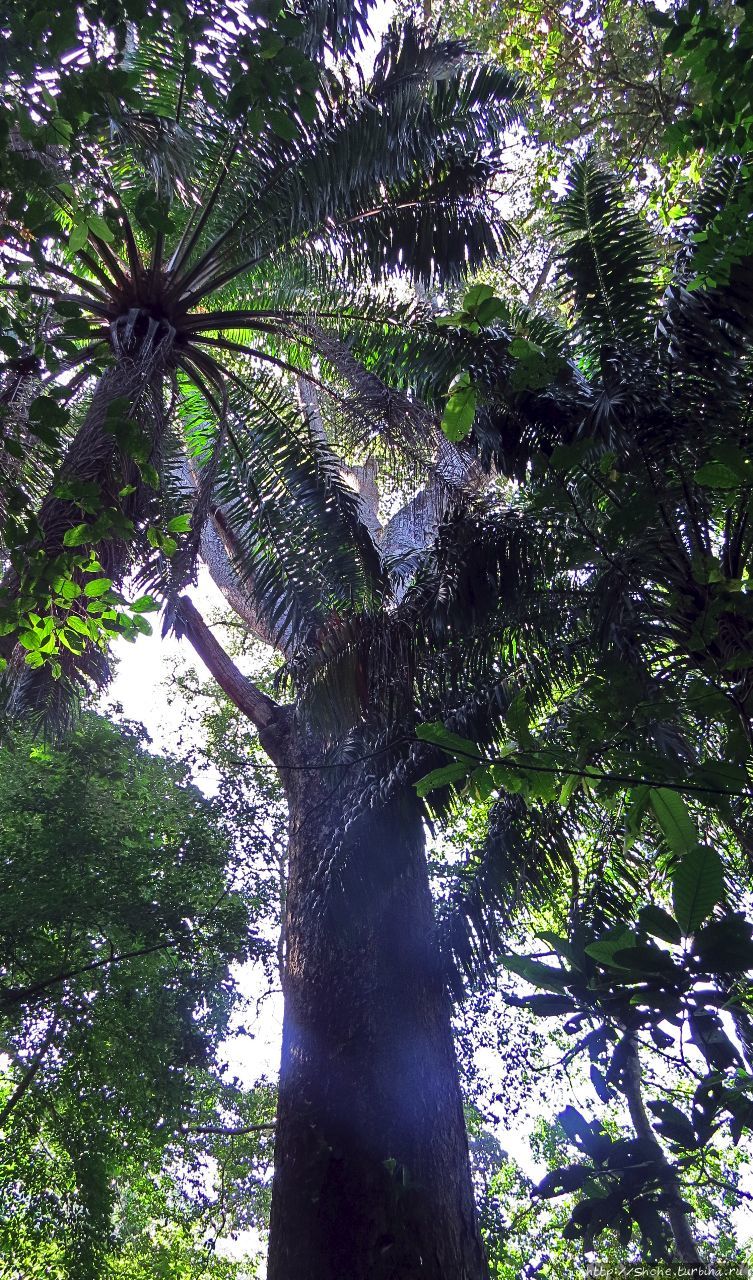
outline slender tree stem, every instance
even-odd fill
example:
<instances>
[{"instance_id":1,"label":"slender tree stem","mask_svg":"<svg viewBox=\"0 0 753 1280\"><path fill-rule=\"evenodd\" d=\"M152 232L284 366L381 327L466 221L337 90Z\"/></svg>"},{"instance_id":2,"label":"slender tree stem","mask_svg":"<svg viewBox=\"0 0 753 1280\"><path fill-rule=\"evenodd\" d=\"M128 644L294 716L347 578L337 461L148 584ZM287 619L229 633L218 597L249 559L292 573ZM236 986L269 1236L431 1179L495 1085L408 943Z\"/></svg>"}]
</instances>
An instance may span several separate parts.
<instances>
[{"instance_id":1,"label":"slender tree stem","mask_svg":"<svg viewBox=\"0 0 753 1280\"><path fill-rule=\"evenodd\" d=\"M682 1206L682 1191L676 1171L667 1158L655 1134L644 1104L641 1087L641 1067L635 1036L630 1031L625 1035L628 1050L622 1086L635 1134L653 1147L656 1162L662 1171L666 1187L671 1199L666 1211L678 1256L683 1263L696 1267L703 1266L692 1231L687 1212Z\"/></svg>"},{"instance_id":2,"label":"slender tree stem","mask_svg":"<svg viewBox=\"0 0 753 1280\"><path fill-rule=\"evenodd\" d=\"M187 1134L231 1136L241 1136L256 1132L274 1131L276 1127L276 1122L259 1123L243 1126L235 1126L227 1127L216 1125L197 1126L191 1125L181 1126L180 1133Z\"/></svg>"},{"instance_id":3,"label":"slender tree stem","mask_svg":"<svg viewBox=\"0 0 753 1280\"><path fill-rule=\"evenodd\" d=\"M127 959L137 958L174 947L178 944L174 938L142 948L126 952L112 953L106 958L94 961L77 969L66 971L40 981L27 987L7 990L0 994L0 1008L8 1008L24 1003L42 994L51 987L83 974L92 972Z\"/></svg>"},{"instance_id":4,"label":"slender tree stem","mask_svg":"<svg viewBox=\"0 0 753 1280\"><path fill-rule=\"evenodd\" d=\"M28 1091L40 1069L47 1052L52 1042L58 1023L58 1018L56 1014L37 1051L12 1094L0 1112L0 1130L12 1112Z\"/></svg>"}]
</instances>

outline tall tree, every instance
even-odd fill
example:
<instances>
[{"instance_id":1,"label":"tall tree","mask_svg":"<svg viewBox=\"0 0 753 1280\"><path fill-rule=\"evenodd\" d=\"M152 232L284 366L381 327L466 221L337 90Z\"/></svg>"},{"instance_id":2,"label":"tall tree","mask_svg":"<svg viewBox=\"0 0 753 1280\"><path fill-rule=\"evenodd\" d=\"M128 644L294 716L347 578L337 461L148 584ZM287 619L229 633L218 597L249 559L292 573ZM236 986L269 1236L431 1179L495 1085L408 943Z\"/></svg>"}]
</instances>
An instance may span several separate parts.
<instances>
[{"instance_id":1,"label":"tall tree","mask_svg":"<svg viewBox=\"0 0 753 1280\"><path fill-rule=\"evenodd\" d=\"M110 224L91 203L75 210L69 247L78 257L79 287L63 298L50 282L21 285L78 310L70 333L72 362L98 356L101 338L115 357L92 399L57 483L13 546L13 576L6 583L9 631L31 655L24 694L54 689L62 647L79 660L105 631L124 627L119 591L134 530L164 558L146 571L162 587L173 617L258 733L281 778L290 810L284 1029L269 1267L271 1278L483 1276L485 1267L475 1222L440 943L429 892L418 781L437 764L420 792L441 802L509 727L504 757L473 783L546 798L559 772L577 780L597 761L634 764L634 737L614 736L615 702L579 719L584 765L533 738L529 712L547 713L575 688L584 706L617 663L636 656L624 618L638 618L638 669L630 705L652 702L665 661L698 672L723 698L726 715L749 724L746 667L733 665L748 632L707 598L748 560L745 512L704 514L696 499L712 442L703 432L713 405L718 436L748 429L735 388L749 340L743 269L719 292L689 291L683 265L658 319L669 336L656 352L649 339L652 287L642 236L592 164L579 167L566 208L574 346L548 324L476 288L451 324L404 325L396 305L327 303L323 254L371 274L403 265L421 279L489 258L494 247L475 200L490 174L487 141L498 142L514 91L508 79L481 67L464 73L462 48L409 32L390 36L371 88L315 99L324 136L287 139L276 105L266 111L279 140L235 152L180 238L168 316L147 292L160 273L173 210L142 200L139 216L156 232L146 261L123 195ZM493 955L495 908L507 910L513 886L577 864L557 825L520 840L521 809L495 809L491 853L504 855L447 924L446 947L468 969ZM181 589L198 545L245 627L279 648L293 698L283 705L241 674ZM193 456L183 473L194 494L191 531L164 466L162 521L147 514L171 402L148 379L168 377L171 362ZM563 511L543 486L531 519L499 489L473 502L491 460L502 474L523 483L539 465L556 486L559 466L579 465ZM410 502L389 518L380 511L373 463L391 480L385 441L430 472ZM308 274L288 273L290 292L311 288L304 307L267 300L248 254L274 267L262 287L279 289L278 250L302 253ZM437 379L454 376L444 427L458 442L475 420L470 451L442 441L416 397L436 406ZM680 450L697 457L689 496L684 453L656 495L656 457L679 427ZM625 511L603 488L635 479L649 566ZM203 239L227 182L233 208L215 240ZM600 461L622 447L627 465L593 473L587 458L593 432ZM250 279L241 307L211 301L227 284ZM56 414L42 401L28 416L55 441ZM140 393L141 435L119 415ZM669 785L688 760L678 747L661 777ZM726 540L727 570L711 563L717 530ZM39 570L50 577L52 606L39 609ZM111 436L121 443L129 471L113 472ZM174 185L181 182L174 145L163 156ZM183 123L179 72L171 124ZM599 624L614 643L600 666ZM656 520L644 528L648 497L658 502ZM277 372L261 385L256 359ZM126 248L122 262L110 246L120 232ZM110 116L122 131L146 122ZM653 740L667 730L646 712ZM250 165L252 200L240 179ZM221 247L240 255L220 264Z\"/></svg>"},{"instance_id":2,"label":"tall tree","mask_svg":"<svg viewBox=\"0 0 753 1280\"><path fill-rule=\"evenodd\" d=\"M22 463L5 526L10 563L4 582L4 648L12 707L51 710L62 703L71 683L99 678L102 652L112 634L142 630L151 595L125 605L122 580L133 563L257 730L279 770L291 812L285 967L285 1022L269 1264L270 1277L483 1276L485 1267L475 1216L457 1071L427 876L420 805L409 786L378 796L395 749L376 755L373 779L348 755L351 735L366 713L392 736L411 700L410 670L397 668L402 620L385 621L454 493L476 480L472 461L448 447L414 393L455 366L457 340L408 328L406 307L358 287L402 271L415 280L451 279L494 256L510 237L485 200L502 132L517 111L518 86L506 72L477 63L456 41L440 41L413 27L389 33L369 80L314 67L305 54L340 47L340 19L358 29L358 10L312 9L239 28L219 12L165 33L122 31L113 65L97 68L101 113L93 118L66 74L51 86L13 84L24 132L6 156L15 180L5 258L10 323L38 304L55 312L28 374L42 378L42 394L9 421L5 452ZM341 703L323 723L313 700L281 706L240 676L181 590L200 550L246 626L282 651L291 677L314 694L316 664L353 632L366 652L373 618L376 663L361 658L340 683ZM430 471L430 481L378 538L370 454L389 461L396 448L404 467ZM32 201L18 189L21 170L34 179Z\"/></svg>"}]
</instances>

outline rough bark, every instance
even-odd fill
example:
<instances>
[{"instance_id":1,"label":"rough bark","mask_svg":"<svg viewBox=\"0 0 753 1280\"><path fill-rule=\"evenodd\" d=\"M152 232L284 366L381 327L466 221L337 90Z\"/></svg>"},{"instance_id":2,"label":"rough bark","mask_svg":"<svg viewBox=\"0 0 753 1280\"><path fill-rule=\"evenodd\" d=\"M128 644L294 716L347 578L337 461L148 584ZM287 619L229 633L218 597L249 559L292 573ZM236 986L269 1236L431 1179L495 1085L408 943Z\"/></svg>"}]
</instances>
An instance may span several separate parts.
<instances>
[{"instance_id":1,"label":"rough bark","mask_svg":"<svg viewBox=\"0 0 753 1280\"><path fill-rule=\"evenodd\" d=\"M287 758L297 767L282 770L290 808L290 845L286 932L285 1008L268 1274L270 1280L481 1280L488 1275L475 1216L466 1135L450 1021L450 1008L439 965L421 822L415 801L409 793L356 817L334 858L333 832L348 800L347 781L310 765L313 756L297 747Z\"/></svg>"},{"instance_id":2,"label":"rough bark","mask_svg":"<svg viewBox=\"0 0 753 1280\"><path fill-rule=\"evenodd\" d=\"M479 491L488 481L477 461L469 451L442 438L439 446L434 467L425 485L388 521L380 536L379 545L382 558L392 562L392 587L397 600L402 599L410 580L417 569L422 554L433 541L453 501L461 495Z\"/></svg>"},{"instance_id":3,"label":"rough bark","mask_svg":"<svg viewBox=\"0 0 753 1280\"><path fill-rule=\"evenodd\" d=\"M486 1280L488 1273L476 1219L448 996L440 967L420 814L413 792L405 790L380 807L358 812L350 771L329 768L319 745L297 727L292 707L279 706L251 686L202 626L187 625L184 632L234 701L259 729L261 741L280 770L290 812L289 867L286 899L283 1044L276 1135L268 1280ZM341 842L335 837L347 812L355 814Z\"/></svg>"}]
</instances>

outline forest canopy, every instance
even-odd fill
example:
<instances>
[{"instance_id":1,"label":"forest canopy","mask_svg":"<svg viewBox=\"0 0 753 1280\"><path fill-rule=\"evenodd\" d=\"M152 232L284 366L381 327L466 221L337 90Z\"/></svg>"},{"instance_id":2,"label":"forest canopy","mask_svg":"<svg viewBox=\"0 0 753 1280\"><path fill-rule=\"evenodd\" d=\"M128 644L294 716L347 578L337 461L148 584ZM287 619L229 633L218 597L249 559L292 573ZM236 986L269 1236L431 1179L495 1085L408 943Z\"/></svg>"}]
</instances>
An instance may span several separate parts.
<instances>
[{"instance_id":1,"label":"forest canopy","mask_svg":"<svg viewBox=\"0 0 753 1280\"><path fill-rule=\"evenodd\" d=\"M753 369L753 29L750 8L716 1L496 5L468 0L385 11L362 0L21 2L0 7L0 1060L0 1277L324 1280L564 1280L592 1263L738 1276L751 1261L753 1086L753 574L751 373ZM105 699L117 666L134 680L153 622L180 644L180 661L154 693L159 742ZM281 1024L280 1069L254 1064L252 1042Z\"/></svg>"}]
</instances>

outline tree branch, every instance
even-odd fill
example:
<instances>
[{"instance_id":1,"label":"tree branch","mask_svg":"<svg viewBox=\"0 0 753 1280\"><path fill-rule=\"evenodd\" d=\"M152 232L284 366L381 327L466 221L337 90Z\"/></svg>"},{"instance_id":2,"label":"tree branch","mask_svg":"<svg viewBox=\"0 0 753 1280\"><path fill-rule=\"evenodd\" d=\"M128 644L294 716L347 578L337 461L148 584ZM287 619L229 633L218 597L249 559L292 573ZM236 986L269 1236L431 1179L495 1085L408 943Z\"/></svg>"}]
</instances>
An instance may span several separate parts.
<instances>
[{"instance_id":1,"label":"tree branch","mask_svg":"<svg viewBox=\"0 0 753 1280\"><path fill-rule=\"evenodd\" d=\"M488 482L476 460L467 450L442 438L433 470L427 482L415 496L396 512L383 529L379 542L382 558L394 560L393 585L398 601L402 597L423 553L430 547L453 500L461 493L471 493L479 490Z\"/></svg>"},{"instance_id":2,"label":"tree branch","mask_svg":"<svg viewBox=\"0 0 753 1280\"><path fill-rule=\"evenodd\" d=\"M184 1125L179 1129L182 1134L216 1135L225 1136L240 1136L256 1132L276 1130L276 1121L266 1123L258 1123L245 1126L229 1127L214 1125L198 1126Z\"/></svg>"},{"instance_id":3,"label":"tree branch","mask_svg":"<svg viewBox=\"0 0 753 1280\"><path fill-rule=\"evenodd\" d=\"M11 1008L15 1005L23 1003L43 993L51 987L70 979L128 959L137 958L175 947L178 940L173 939L142 948L120 953L112 952L108 957L94 961L79 968L61 973L42 980L25 988L13 988L0 993L0 1009Z\"/></svg>"},{"instance_id":4,"label":"tree branch","mask_svg":"<svg viewBox=\"0 0 753 1280\"><path fill-rule=\"evenodd\" d=\"M178 634L186 636L209 671L233 703L255 726L261 732L275 728L279 723L281 709L279 705L255 686L252 681L243 675L215 637L199 612L187 596L181 596L175 618Z\"/></svg>"},{"instance_id":5,"label":"tree branch","mask_svg":"<svg viewBox=\"0 0 753 1280\"><path fill-rule=\"evenodd\" d=\"M15 1089L0 1112L0 1129L4 1125L8 1117L26 1093L31 1086L41 1066L54 1037L58 1022L57 1014L53 1020L38 1049Z\"/></svg>"}]
</instances>

